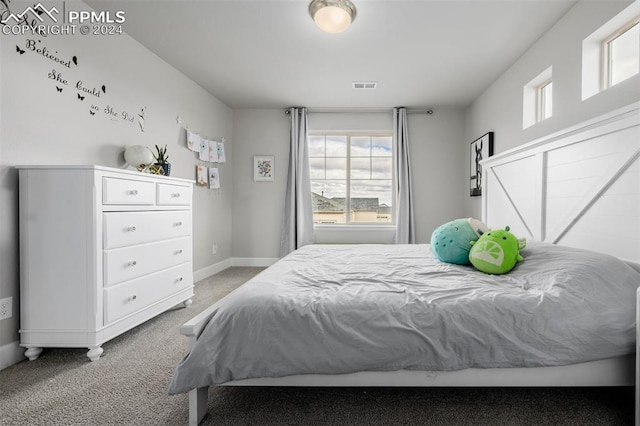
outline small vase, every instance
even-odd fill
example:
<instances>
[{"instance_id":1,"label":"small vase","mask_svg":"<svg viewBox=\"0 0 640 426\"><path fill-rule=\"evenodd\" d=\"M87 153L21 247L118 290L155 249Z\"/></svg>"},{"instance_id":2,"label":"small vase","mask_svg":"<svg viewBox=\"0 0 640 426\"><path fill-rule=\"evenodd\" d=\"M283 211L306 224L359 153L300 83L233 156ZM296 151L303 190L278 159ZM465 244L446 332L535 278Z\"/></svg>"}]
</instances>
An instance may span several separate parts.
<instances>
[{"instance_id":1,"label":"small vase","mask_svg":"<svg viewBox=\"0 0 640 426\"><path fill-rule=\"evenodd\" d=\"M169 163L156 163L156 165L162 167L164 176L170 176L171 166L171 164Z\"/></svg>"}]
</instances>

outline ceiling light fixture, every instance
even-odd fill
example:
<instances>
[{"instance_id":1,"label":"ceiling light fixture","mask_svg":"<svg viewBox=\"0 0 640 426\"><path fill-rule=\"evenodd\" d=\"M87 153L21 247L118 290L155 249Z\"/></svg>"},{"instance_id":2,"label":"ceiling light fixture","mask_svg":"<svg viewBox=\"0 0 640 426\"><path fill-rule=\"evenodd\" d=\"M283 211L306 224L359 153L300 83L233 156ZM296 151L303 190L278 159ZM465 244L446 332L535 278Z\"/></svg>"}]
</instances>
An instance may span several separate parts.
<instances>
[{"instance_id":1,"label":"ceiling light fixture","mask_svg":"<svg viewBox=\"0 0 640 426\"><path fill-rule=\"evenodd\" d=\"M355 19L356 15L356 9L353 3L348 0L312 0L309 6L309 12L318 27L322 30L329 33L339 33L345 31Z\"/></svg>"}]
</instances>

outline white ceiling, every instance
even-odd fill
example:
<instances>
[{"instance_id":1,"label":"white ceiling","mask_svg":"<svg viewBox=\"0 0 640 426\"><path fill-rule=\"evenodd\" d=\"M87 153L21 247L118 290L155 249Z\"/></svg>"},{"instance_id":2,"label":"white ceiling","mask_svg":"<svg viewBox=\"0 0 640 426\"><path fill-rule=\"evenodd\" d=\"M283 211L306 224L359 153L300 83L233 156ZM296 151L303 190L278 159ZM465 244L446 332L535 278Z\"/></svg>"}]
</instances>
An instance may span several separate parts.
<instances>
[{"instance_id":1,"label":"white ceiling","mask_svg":"<svg viewBox=\"0 0 640 426\"><path fill-rule=\"evenodd\" d=\"M444 106L466 106L494 81L575 4L577 0L353 0L357 8L357 17L350 29L340 34L327 34L320 31L308 15L308 0L243 0L105 1L86 1L96 10L125 10L124 31L231 108L281 108L296 105L318 108L368 108ZM373 91L352 90L352 81L377 80L378 88Z\"/></svg>"}]
</instances>

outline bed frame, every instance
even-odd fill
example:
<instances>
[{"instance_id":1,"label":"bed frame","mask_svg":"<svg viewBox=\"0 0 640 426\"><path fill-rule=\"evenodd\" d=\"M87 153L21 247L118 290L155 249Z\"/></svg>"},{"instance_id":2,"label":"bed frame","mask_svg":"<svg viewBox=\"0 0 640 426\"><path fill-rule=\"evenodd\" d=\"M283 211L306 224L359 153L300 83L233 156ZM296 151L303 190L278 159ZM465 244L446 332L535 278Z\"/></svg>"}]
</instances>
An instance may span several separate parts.
<instances>
[{"instance_id":1,"label":"bed frame","mask_svg":"<svg viewBox=\"0 0 640 426\"><path fill-rule=\"evenodd\" d=\"M613 254L628 262L633 268L640 269L640 102L494 156L482 162L486 185L482 208L483 221L490 226L508 224L512 232L518 236ZM555 386L633 386L635 377L635 355L557 367L470 369L444 372L424 371L364 372L336 375L302 375L232 381L221 386L372 386L462 387ZM189 424L197 425L207 412L208 386L189 391ZM183 325L180 332L189 338L191 348L215 311L210 307Z\"/></svg>"}]
</instances>

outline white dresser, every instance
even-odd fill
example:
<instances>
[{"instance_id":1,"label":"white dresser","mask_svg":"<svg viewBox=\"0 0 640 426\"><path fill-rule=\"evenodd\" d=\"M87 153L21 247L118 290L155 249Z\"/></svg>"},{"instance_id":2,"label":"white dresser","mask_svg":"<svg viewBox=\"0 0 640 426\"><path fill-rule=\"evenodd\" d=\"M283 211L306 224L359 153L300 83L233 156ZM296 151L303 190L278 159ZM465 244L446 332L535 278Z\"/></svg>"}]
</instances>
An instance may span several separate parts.
<instances>
[{"instance_id":1,"label":"white dresser","mask_svg":"<svg viewBox=\"0 0 640 426\"><path fill-rule=\"evenodd\" d=\"M193 181L98 166L19 166L20 264L20 345L27 348L25 355L34 361L45 347L85 347L89 349L87 356L94 362L104 352L100 345L178 304L190 305L193 293L192 244L192 195Z\"/></svg>"}]
</instances>

